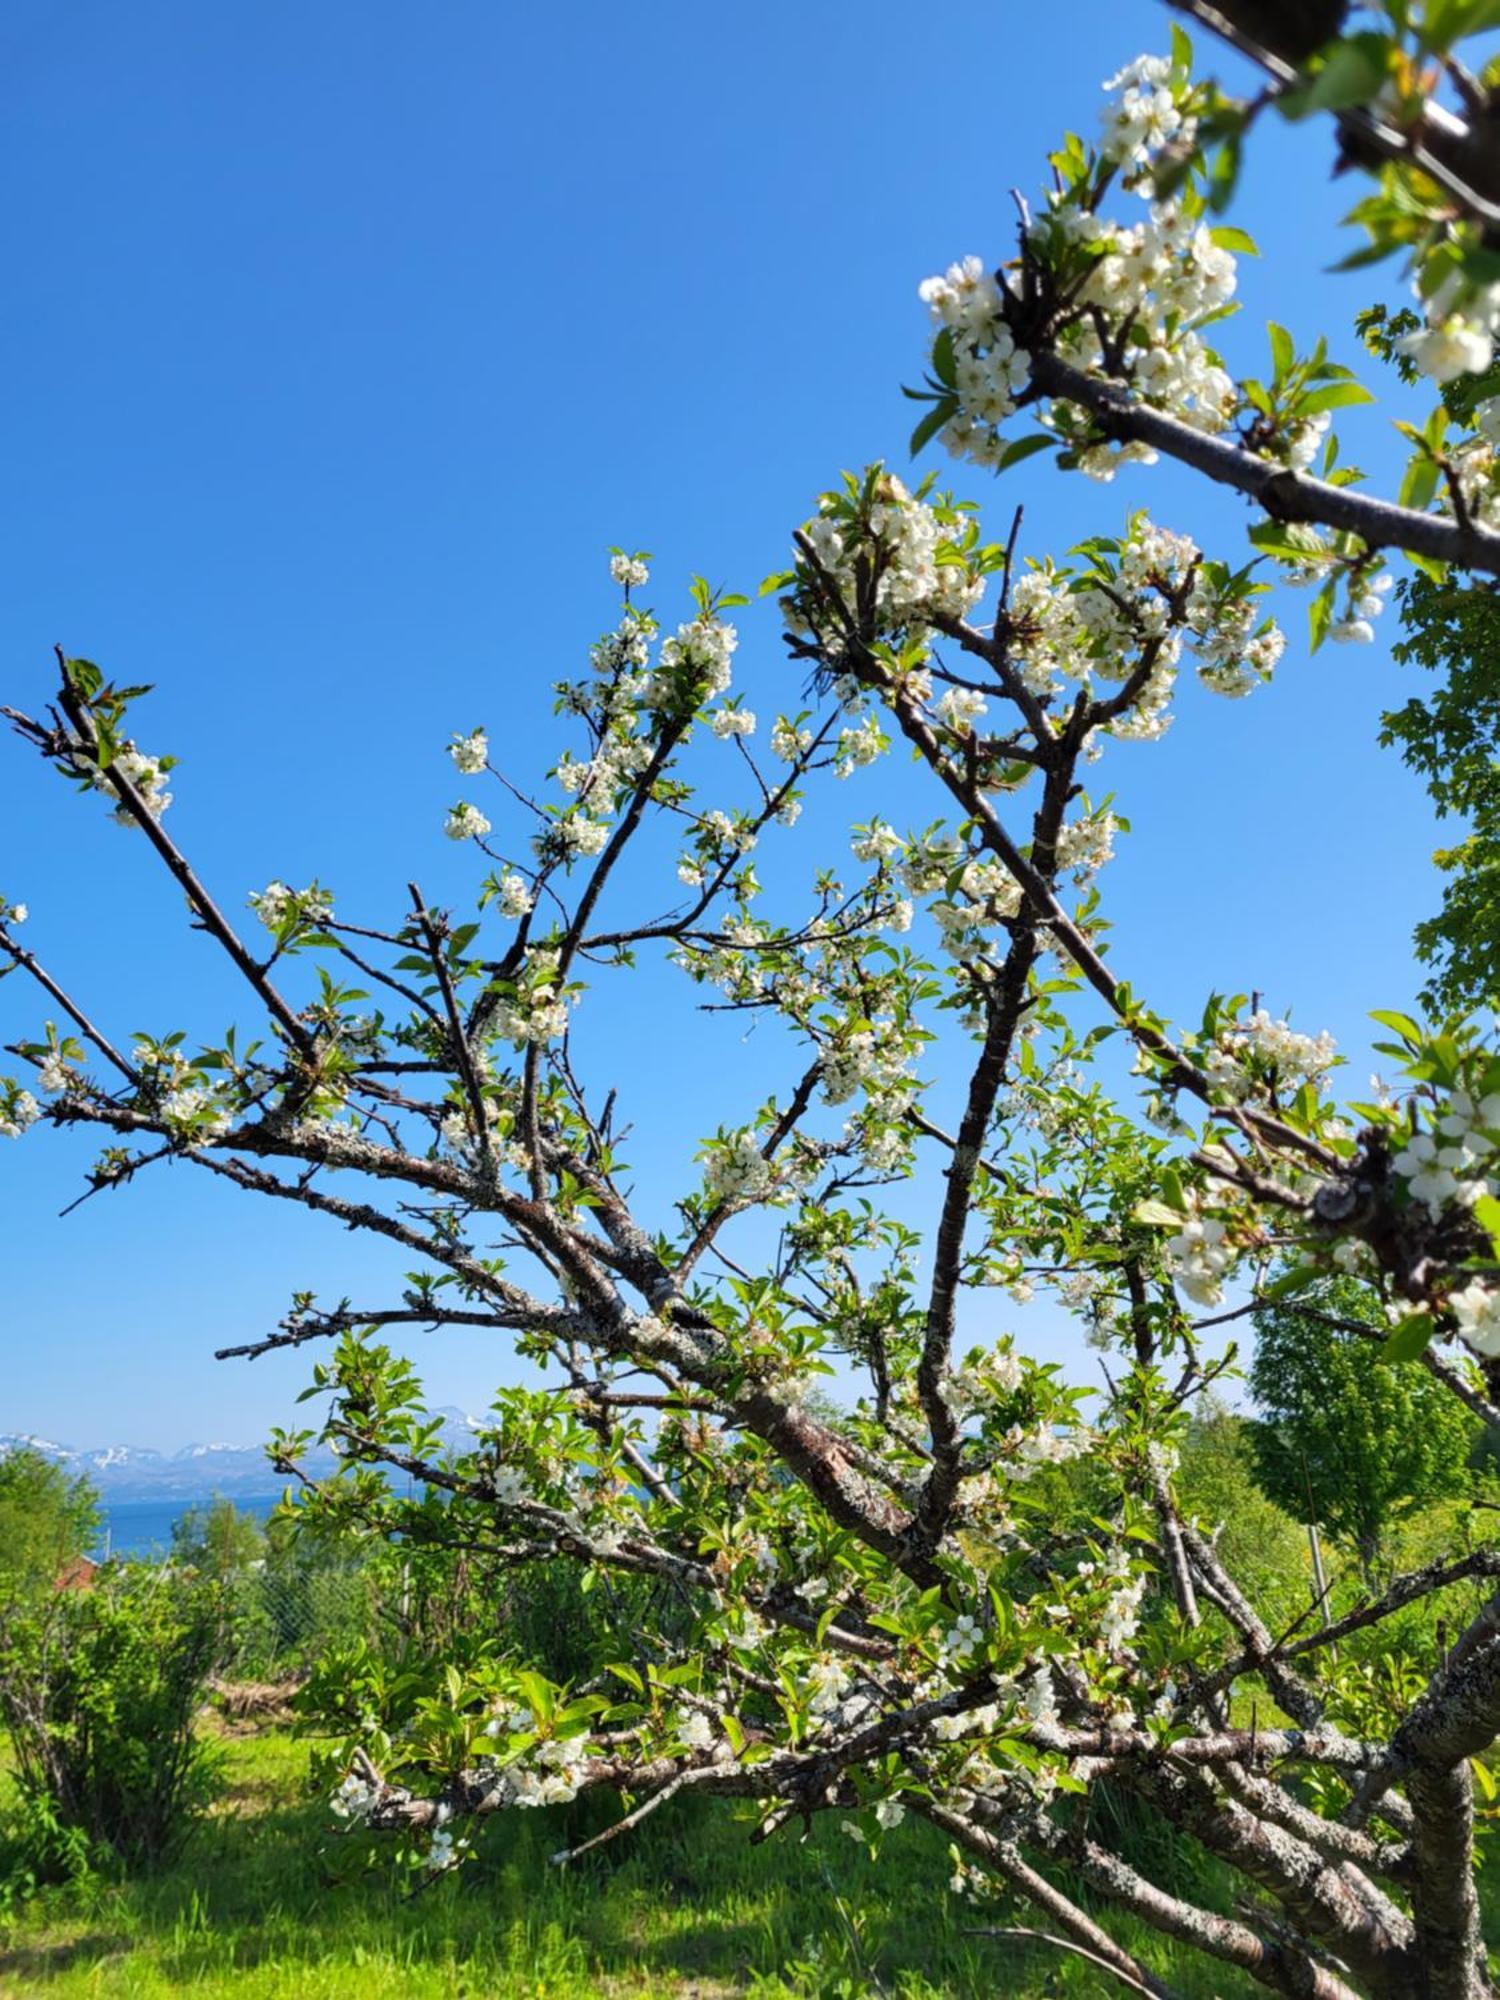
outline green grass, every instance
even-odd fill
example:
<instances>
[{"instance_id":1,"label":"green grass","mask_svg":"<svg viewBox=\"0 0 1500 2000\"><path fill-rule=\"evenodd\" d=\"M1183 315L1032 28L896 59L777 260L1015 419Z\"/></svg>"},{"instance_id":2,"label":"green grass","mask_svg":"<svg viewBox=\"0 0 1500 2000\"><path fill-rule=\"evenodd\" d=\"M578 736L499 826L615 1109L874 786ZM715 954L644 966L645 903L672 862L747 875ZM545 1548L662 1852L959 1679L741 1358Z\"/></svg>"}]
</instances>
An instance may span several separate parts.
<instances>
[{"instance_id":1,"label":"green grass","mask_svg":"<svg viewBox=\"0 0 1500 2000\"><path fill-rule=\"evenodd\" d=\"M793 1833L752 1848L747 1823L709 1802L684 1802L564 1873L546 1863L563 1839L603 1824L596 1806L503 1815L486 1828L475 1864L410 1896L386 1865L370 1873L357 1866L356 1844L331 1832L324 1804L307 1796L307 1746L274 1731L225 1741L226 1795L173 1866L143 1879L49 1891L0 1924L0 1995L105 1996L139 2000L188 1993L206 2000L474 2000L663 1994L703 2000L738 1991L766 2000L793 1993L833 2000L868 1992L898 2000L944 1996L1080 1996L1124 1991L1099 1971L1053 1948L965 1937L966 1925L1006 1922L949 1897L946 1845L919 1824L892 1833L877 1868L828 1814L803 1842ZM1236 1996L1249 1990L1216 1968L1191 1966L1126 1930L1119 1932L1190 1996Z\"/></svg>"}]
</instances>

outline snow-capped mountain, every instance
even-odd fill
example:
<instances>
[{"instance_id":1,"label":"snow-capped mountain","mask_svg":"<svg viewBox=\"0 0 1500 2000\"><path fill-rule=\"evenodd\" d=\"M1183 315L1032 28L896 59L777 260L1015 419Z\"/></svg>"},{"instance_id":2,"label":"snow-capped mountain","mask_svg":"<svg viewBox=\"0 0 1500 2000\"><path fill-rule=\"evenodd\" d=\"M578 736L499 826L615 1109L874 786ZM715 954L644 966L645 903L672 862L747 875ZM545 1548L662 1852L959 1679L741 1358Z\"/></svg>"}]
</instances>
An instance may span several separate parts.
<instances>
[{"instance_id":1,"label":"snow-capped mountain","mask_svg":"<svg viewBox=\"0 0 1500 2000\"><path fill-rule=\"evenodd\" d=\"M25 1433L0 1433L0 1459L17 1449L30 1448L73 1474L85 1474L105 1500L181 1499L191 1501L219 1494L235 1497L260 1496L278 1490L283 1481L271 1466L261 1445L218 1442L189 1444L169 1453L148 1448L117 1444L82 1449ZM458 1409L442 1408L445 1446L462 1449L476 1429L474 1421ZM337 1461L327 1449L315 1448L302 1461L309 1475L321 1476L332 1470Z\"/></svg>"}]
</instances>

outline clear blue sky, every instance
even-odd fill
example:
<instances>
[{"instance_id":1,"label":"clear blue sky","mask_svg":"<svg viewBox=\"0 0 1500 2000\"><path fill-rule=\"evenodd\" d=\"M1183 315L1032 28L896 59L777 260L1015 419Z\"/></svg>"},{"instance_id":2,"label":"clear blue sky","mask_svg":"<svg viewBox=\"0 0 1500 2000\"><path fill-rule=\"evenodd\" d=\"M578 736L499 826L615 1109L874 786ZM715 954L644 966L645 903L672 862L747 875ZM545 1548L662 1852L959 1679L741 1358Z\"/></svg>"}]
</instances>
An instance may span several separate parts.
<instances>
[{"instance_id":1,"label":"clear blue sky","mask_svg":"<svg viewBox=\"0 0 1500 2000\"><path fill-rule=\"evenodd\" d=\"M1007 189L1035 187L1065 125L1094 131L1101 79L1142 49L1166 46L1166 10L1142 0L975 8L956 26L897 4L537 8L326 0L321 5L12 0L0 18L0 239L10 283L0 342L8 405L0 559L5 701L45 700L53 641L160 689L138 717L142 743L181 757L172 826L228 905L273 875L333 883L345 915L391 913L414 866L433 898L459 896L472 870L437 832L456 787L443 748L452 729L484 721L509 769L538 773L558 750L549 689L613 613L602 551L618 541L655 551L654 603L674 617L691 573L750 588L783 558L787 531L841 466L904 456L925 325L915 284L958 254L1007 255L1014 227ZM1421 793L1372 743L1377 715L1402 685L1382 647L1306 653L1300 600L1282 606L1294 639L1275 686L1242 705L1188 698L1168 742L1115 767L1134 833L1111 872L1120 962L1163 1008L1194 1013L1208 988L1253 986L1357 1046L1366 1008L1410 997L1409 928L1434 898ZM180 1166L59 1221L90 1148L46 1132L0 1150L4 1272L0 1424L82 1443L252 1439L289 1415L308 1357L215 1365L209 1350L269 1328L295 1285L378 1304L398 1263L300 1214L265 1213ZM0 792L0 892L31 904L30 940L117 1030L222 1027L235 1000L144 848L9 745ZM1323 275L1353 184L1329 185L1327 133L1275 131L1255 152L1236 220L1263 238L1269 273L1243 266L1247 311L1225 346L1260 358L1269 313L1357 361L1347 326L1372 281ZM681 982L643 976L627 1014L594 1020L601 1060L626 1068L642 1186L664 1198L702 1130L748 1113L774 1072L737 1025L718 1023L680 1071ZM972 471L959 484L1000 513L1025 494L1028 548L1058 550L1138 504L1231 554L1244 547L1237 504L1144 471L1105 489L1031 469L996 494ZM482 1406L506 1361L469 1334L418 1343L436 1400ZM797 703L771 611L743 618L742 683L762 715ZM1371 470L1391 465L1386 409L1345 430ZM11 981L0 992L6 1040L42 1015ZM1045 1318L1024 1333L1035 1348L1065 1339ZM849 790L845 817L868 817L875 792Z\"/></svg>"}]
</instances>

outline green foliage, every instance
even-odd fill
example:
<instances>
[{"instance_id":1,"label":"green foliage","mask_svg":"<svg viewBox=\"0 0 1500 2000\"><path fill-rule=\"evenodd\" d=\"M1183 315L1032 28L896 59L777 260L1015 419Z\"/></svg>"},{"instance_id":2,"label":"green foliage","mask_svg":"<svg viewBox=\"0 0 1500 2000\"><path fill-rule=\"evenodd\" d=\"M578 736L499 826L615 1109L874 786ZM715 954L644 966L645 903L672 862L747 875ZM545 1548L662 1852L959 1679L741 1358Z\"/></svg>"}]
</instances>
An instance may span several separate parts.
<instances>
[{"instance_id":1,"label":"green foliage","mask_svg":"<svg viewBox=\"0 0 1500 2000\"><path fill-rule=\"evenodd\" d=\"M219 1611L213 1591L173 1579L161 1571L134 1565L108 1571L91 1591L61 1592L9 1622L0 1641L0 1711L14 1761L21 1806L0 1860L0 1878L13 1891L103 1868L158 1864L176 1849L213 1792L211 1756L194 1735L194 1720L218 1643Z\"/></svg>"},{"instance_id":2,"label":"green foliage","mask_svg":"<svg viewBox=\"0 0 1500 2000\"><path fill-rule=\"evenodd\" d=\"M1250 1381L1263 1419L1254 1429L1255 1474L1264 1492L1296 1520L1315 1523L1354 1544L1366 1572L1372 1568L1393 1523L1408 1508L1463 1491L1476 1425L1447 1389L1418 1365L1387 1363L1363 1327L1380 1331L1386 1322L1370 1289L1352 1279L1327 1279L1304 1290L1295 1303L1256 1312L1257 1350Z\"/></svg>"},{"instance_id":3,"label":"green foliage","mask_svg":"<svg viewBox=\"0 0 1500 2000\"><path fill-rule=\"evenodd\" d=\"M0 1606L33 1600L50 1588L66 1561L89 1550L96 1540L99 1522L98 1494L85 1477L70 1478L59 1466L28 1447L0 1457Z\"/></svg>"},{"instance_id":4,"label":"green foliage","mask_svg":"<svg viewBox=\"0 0 1500 2000\"><path fill-rule=\"evenodd\" d=\"M1383 718L1382 742L1399 746L1406 764L1421 776L1440 815L1466 820L1469 830L1459 842L1434 856L1446 879L1440 913L1417 926L1418 953L1431 969L1430 997L1434 1003L1453 1008L1493 1001L1500 989L1500 599L1491 587L1458 580L1439 582L1419 574L1401 586L1403 636L1393 655L1438 676L1431 690Z\"/></svg>"},{"instance_id":5,"label":"green foliage","mask_svg":"<svg viewBox=\"0 0 1500 2000\"><path fill-rule=\"evenodd\" d=\"M1272 1629L1281 1630L1307 1605L1311 1583L1306 1531L1257 1482L1253 1424L1209 1395L1205 1397L1184 1438L1176 1488L1180 1509L1213 1538L1220 1558Z\"/></svg>"},{"instance_id":6,"label":"green foliage","mask_svg":"<svg viewBox=\"0 0 1500 2000\"><path fill-rule=\"evenodd\" d=\"M225 1581L265 1559L266 1535L256 1517L237 1508L231 1499L216 1495L211 1501L192 1506L173 1524L171 1558L175 1565L191 1567L201 1575Z\"/></svg>"}]
</instances>

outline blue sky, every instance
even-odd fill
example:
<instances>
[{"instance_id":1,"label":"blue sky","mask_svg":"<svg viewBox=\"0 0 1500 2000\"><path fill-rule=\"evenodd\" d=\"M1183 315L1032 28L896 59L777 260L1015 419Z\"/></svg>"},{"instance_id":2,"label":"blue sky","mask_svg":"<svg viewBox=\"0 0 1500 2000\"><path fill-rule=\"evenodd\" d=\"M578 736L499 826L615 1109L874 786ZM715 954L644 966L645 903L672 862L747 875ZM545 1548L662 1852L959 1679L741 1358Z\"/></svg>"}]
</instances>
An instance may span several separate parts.
<instances>
[{"instance_id":1,"label":"blue sky","mask_svg":"<svg viewBox=\"0 0 1500 2000\"><path fill-rule=\"evenodd\" d=\"M159 689L137 716L142 744L180 756L172 828L229 907L273 875L334 884L346 916L395 912L414 867L432 899L458 899L476 871L438 832L457 787L443 750L451 730L483 721L509 770L539 775L561 746L549 690L614 613L603 553L614 542L654 551L653 603L675 619L692 573L751 590L839 468L904 454L925 329L915 284L963 252L1009 253L1012 186L1034 188L1064 127L1094 130L1102 77L1167 36L1167 11L1141 0L975 10L958 31L898 5L521 9L461 0L422 10L378 0L220 5L13 0L0 19L0 170L11 193L0 226L11 291L0 340L9 403L0 562L4 700L28 708L47 698L52 642ZM1293 642L1274 687L1236 705L1189 696L1168 740L1113 769L1134 832L1109 877L1120 965L1165 1010L1194 1014L1210 987L1259 988L1307 1028L1331 1027L1359 1058L1365 1010L1411 997L1410 925L1433 905L1432 830L1419 788L1373 745L1377 716L1404 688L1381 645L1306 654L1301 602L1282 604ZM378 1305L400 1263L296 1212L265 1214L182 1165L59 1220L91 1148L45 1131L0 1152L5 1278L0 1425L88 1443L252 1439L289 1415L308 1357L215 1365L211 1348L267 1330L297 1285ZM144 847L9 744L0 794L0 892L31 905L30 943L117 1031L222 1028L238 1001ZM647 973L597 1025L596 1059L625 1077L642 1189L665 1200L704 1129L745 1116L774 1076L770 1050L723 1021L693 1031L679 979ZM1352 183L1330 184L1325 131L1266 131L1233 219L1261 237L1266 268L1242 265L1245 311L1223 344L1258 365L1269 315L1358 362L1348 322L1375 289L1369 275L1326 276ZM954 482L1002 519L1024 497L1028 549L1058 551L1138 504L1225 554L1243 549L1239 503L1140 469L1105 490L1029 467L997 493L972 469ZM467 1334L417 1342L435 1399L482 1406L508 1359ZM762 715L799 704L770 608L743 617L740 684ZM1392 465L1388 401L1344 433L1372 473ZM32 1029L42 1014L12 980L0 992L4 1038ZM869 817L890 773L838 798L823 824ZM1072 1354L1072 1339L1044 1317L1022 1331L1033 1348Z\"/></svg>"}]
</instances>

